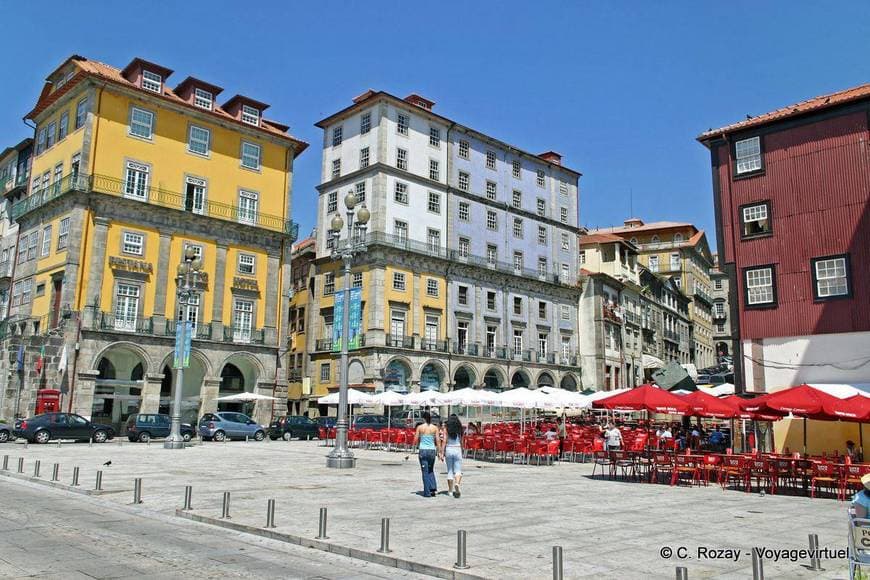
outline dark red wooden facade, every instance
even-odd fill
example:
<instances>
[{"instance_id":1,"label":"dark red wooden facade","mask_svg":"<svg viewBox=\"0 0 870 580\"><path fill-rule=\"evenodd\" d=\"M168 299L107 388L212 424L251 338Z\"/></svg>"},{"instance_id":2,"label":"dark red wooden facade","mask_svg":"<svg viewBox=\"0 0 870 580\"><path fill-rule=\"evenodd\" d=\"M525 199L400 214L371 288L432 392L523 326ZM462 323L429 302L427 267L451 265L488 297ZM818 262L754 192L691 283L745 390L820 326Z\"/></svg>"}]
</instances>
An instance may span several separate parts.
<instances>
[{"instance_id":1,"label":"dark red wooden facade","mask_svg":"<svg viewBox=\"0 0 870 580\"><path fill-rule=\"evenodd\" d=\"M713 168L714 198L717 208L717 238L720 255L734 277L732 300L737 299L740 338L744 340L829 333L843 333L870 330L870 150L869 139L870 99L838 109L828 109L801 117L792 117L722 136L700 138L710 149ZM851 297L825 301L814 301L811 259L839 254L849 254L851 277ZM777 305L764 309L745 309L743 268L775 264ZM742 178L734 178L733 142L756 136L761 137L764 171L759 174ZM773 236L741 240L740 205L770 201Z\"/></svg>"}]
</instances>

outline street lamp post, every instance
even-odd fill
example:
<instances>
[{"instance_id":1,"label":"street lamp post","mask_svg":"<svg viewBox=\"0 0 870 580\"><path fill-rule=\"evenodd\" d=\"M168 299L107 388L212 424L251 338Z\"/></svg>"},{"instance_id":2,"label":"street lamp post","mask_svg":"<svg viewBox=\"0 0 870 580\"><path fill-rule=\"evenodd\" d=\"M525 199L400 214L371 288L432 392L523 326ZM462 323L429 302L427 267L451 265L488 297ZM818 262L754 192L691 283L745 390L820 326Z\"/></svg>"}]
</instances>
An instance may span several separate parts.
<instances>
[{"instance_id":1,"label":"street lamp post","mask_svg":"<svg viewBox=\"0 0 870 580\"><path fill-rule=\"evenodd\" d=\"M203 261L197 256L193 247L189 246L184 251L183 260L178 266L176 279L177 283L177 300L181 313L181 319L176 323L180 325L180 331L176 333L176 339L175 352L179 354L173 390L173 397L170 435L164 440L164 449L180 449L185 447L184 439L180 432L184 366L184 351L188 338L187 334L188 330L189 308L196 305L196 299L198 295L197 286Z\"/></svg>"},{"instance_id":2,"label":"street lamp post","mask_svg":"<svg viewBox=\"0 0 870 580\"><path fill-rule=\"evenodd\" d=\"M331 221L329 234L333 240L332 260L341 260L343 267L343 304L341 334L339 401L337 416L335 446L327 457L327 468L355 468L355 458L347 446L348 418L347 412L348 402L348 372L349 310L351 282L351 267L355 255L365 251L365 234L370 213L363 203L354 215L354 209L359 201L352 190L344 198L347 218L347 239L342 245L340 241L341 231L346 224L340 215L336 215Z\"/></svg>"}]
</instances>

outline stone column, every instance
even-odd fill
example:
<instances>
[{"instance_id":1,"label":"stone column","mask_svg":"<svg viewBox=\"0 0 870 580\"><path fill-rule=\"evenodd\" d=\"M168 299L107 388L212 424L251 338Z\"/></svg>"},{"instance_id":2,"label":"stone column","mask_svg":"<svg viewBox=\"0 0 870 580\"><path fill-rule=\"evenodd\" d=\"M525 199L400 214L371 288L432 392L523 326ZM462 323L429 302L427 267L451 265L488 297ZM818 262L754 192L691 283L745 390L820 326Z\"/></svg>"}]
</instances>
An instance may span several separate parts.
<instances>
[{"instance_id":1,"label":"stone column","mask_svg":"<svg viewBox=\"0 0 870 580\"><path fill-rule=\"evenodd\" d=\"M227 244L218 243L216 246L216 263L215 274L213 282L213 302L211 331L213 340L223 341L223 304L225 288L226 265L227 255Z\"/></svg>"},{"instance_id":2,"label":"stone column","mask_svg":"<svg viewBox=\"0 0 870 580\"><path fill-rule=\"evenodd\" d=\"M160 231L159 238L159 251L156 278L153 313L154 333L158 335L164 335L166 324L166 309L167 297L171 290L169 279L170 266L169 262L171 239L171 235Z\"/></svg>"},{"instance_id":3,"label":"stone column","mask_svg":"<svg viewBox=\"0 0 870 580\"><path fill-rule=\"evenodd\" d=\"M421 292L421 284L422 278L419 272L414 272L412 276L412 288L411 317L413 328L412 336L414 337L415 346L419 346L424 336L422 317Z\"/></svg>"},{"instance_id":4,"label":"stone column","mask_svg":"<svg viewBox=\"0 0 870 580\"><path fill-rule=\"evenodd\" d=\"M216 399L218 398L221 381L219 378L211 377L207 377L203 379L200 391L200 409L199 416L201 417L207 413L213 413L217 411L217 403Z\"/></svg>"},{"instance_id":5,"label":"stone column","mask_svg":"<svg viewBox=\"0 0 870 580\"><path fill-rule=\"evenodd\" d=\"M107 232L110 220L103 217L94 217L95 226L93 235L92 250L88 266L88 270L85 305L83 313L83 323L85 327L90 327L98 315L100 298L103 279L106 254ZM90 407L87 414L90 415Z\"/></svg>"},{"instance_id":6,"label":"stone column","mask_svg":"<svg viewBox=\"0 0 870 580\"><path fill-rule=\"evenodd\" d=\"M99 372L95 370L82 370L77 373L75 389L73 396L72 412L87 418L92 416L95 382Z\"/></svg>"},{"instance_id":7,"label":"stone column","mask_svg":"<svg viewBox=\"0 0 870 580\"><path fill-rule=\"evenodd\" d=\"M60 300L61 308L65 306L74 307L75 299L75 294L77 290L78 271L81 266L82 238L82 233L85 229L84 225L87 215L85 208L76 206L70 214L70 226L68 238L66 262ZM94 272L90 271L88 276L93 276ZM102 242L105 246L105 237ZM100 274L102 267L100 263Z\"/></svg>"},{"instance_id":8,"label":"stone column","mask_svg":"<svg viewBox=\"0 0 870 580\"><path fill-rule=\"evenodd\" d=\"M163 378L164 374L147 374L143 382L139 412L144 413L157 413L159 410L159 403Z\"/></svg>"},{"instance_id":9,"label":"stone column","mask_svg":"<svg viewBox=\"0 0 870 580\"><path fill-rule=\"evenodd\" d=\"M267 425L271 422L273 404L281 401L260 400L255 403L252 419L261 425ZM274 383L267 381L258 381L254 392L261 395L270 396L274 396L273 391ZM286 390L284 394L286 400Z\"/></svg>"},{"instance_id":10,"label":"stone column","mask_svg":"<svg viewBox=\"0 0 870 580\"><path fill-rule=\"evenodd\" d=\"M378 265L369 270L369 283L366 289L366 308L368 317L367 332L367 346L372 345L383 346L385 342L385 319L389 319L389 308L384 299L384 287L385 271L383 266Z\"/></svg>"},{"instance_id":11,"label":"stone column","mask_svg":"<svg viewBox=\"0 0 870 580\"><path fill-rule=\"evenodd\" d=\"M279 277L280 260L278 255L269 254L267 258L267 264L265 298L264 329L264 340L266 345L273 346L277 344L277 339L278 335L277 331L278 309L280 299L278 283Z\"/></svg>"}]
</instances>

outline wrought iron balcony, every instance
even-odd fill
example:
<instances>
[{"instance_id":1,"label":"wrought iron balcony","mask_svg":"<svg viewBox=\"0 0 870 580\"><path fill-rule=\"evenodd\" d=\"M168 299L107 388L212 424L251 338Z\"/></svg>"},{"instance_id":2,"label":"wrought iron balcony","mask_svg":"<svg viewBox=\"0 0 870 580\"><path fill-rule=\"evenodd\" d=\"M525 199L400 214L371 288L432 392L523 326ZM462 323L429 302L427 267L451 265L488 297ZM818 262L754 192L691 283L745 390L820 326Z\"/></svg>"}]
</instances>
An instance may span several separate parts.
<instances>
[{"instance_id":1,"label":"wrought iron balcony","mask_svg":"<svg viewBox=\"0 0 870 580\"><path fill-rule=\"evenodd\" d=\"M150 186L142 190L131 187L123 180L101 175L70 174L56 182L33 192L28 196L12 206L11 217L16 220L50 201L67 193L75 191L89 191L131 199L148 204L206 216L214 218L253 226L287 234L294 242L298 237L298 224L274 215L242 209L236 206L212 201L205 201L202 208L196 208L185 195L154 186Z\"/></svg>"},{"instance_id":2,"label":"wrought iron balcony","mask_svg":"<svg viewBox=\"0 0 870 580\"><path fill-rule=\"evenodd\" d=\"M452 350L453 354L473 356L478 356L480 352L480 346L478 343L454 342Z\"/></svg>"},{"instance_id":3,"label":"wrought iron balcony","mask_svg":"<svg viewBox=\"0 0 870 580\"><path fill-rule=\"evenodd\" d=\"M194 326L194 333L192 338L195 340L211 340L212 336L212 328L210 323L197 322ZM167 335L174 336L176 332L177 322L176 320L166 320L165 333Z\"/></svg>"},{"instance_id":4,"label":"wrought iron balcony","mask_svg":"<svg viewBox=\"0 0 870 580\"><path fill-rule=\"evenodd\" d=\"M265 340L265 334L263 329L255 329L247 327L227 326L224 329L224 341L227 342L247 344L264 344Z\"/></svg>"},{"instance_id":5,"label":"wrought iron balcony","mask_svg":"<svg viewBox=\"0 0 870 580\"><path fill-rule=\"evenodd\" d=\"M386 334L386 346L395 348L414 349L414 339L412 336L400 335Z\"/></svg>"},{"instance_id":6,"label":"wrought iron balcony","mask_svg":"<svg viewBox=\"0 0 870 580\"><path fill-rule=\"evenodd\" d=\"M679 335L676 331L665 329L663 333L664 338L672 342L679 343L680 337L679 339Z\"/></svg>"},{"instance_id":7,"label":"wrought iron balcony","mask_svg":"<svg viewBox=\"0 0 870 580\"><path fill-rule=\"evenodd\" d=\"M317 339L315 342L315 351L320 352L332 351L332 338L328 339Z\"/></svg>"},{"instance_id":8,"label":"wrought iron balcony","mask_svg":"<svg viewBox=\"0 0 870 580\"><path fill-rule=\"evenodd\" d=\"M445 340L432 340L422 339L420 342L420 349L425 351L448 352L448 342Z\"/></svg>"},{"instance_id":9,"label":"wrought iron balcony","mask_svg":"<svg viewBox=\"0 0 870 580\"><path fill-rule=\"evenodd\" d=\"M302 378L303 374L301 369L291 369L288 373L288 381L293 382L300 382Z\"/></svg>"},{"instance_id":10,"label":"wrought iron balcony","mask_svg":"<svg viewBox=\"0 0 870 580\"><path fill-rule=\"evenodd\" d=\"M629 311L625 311L624 316L626 322L632 324L636 326L641 326L641 317L639 314Z\"/></svg>"},{"instance_id":11,"label":"wrought iron balcony","mask_svg":"<svg viewBox=\"0 0 870 580\"><path fill-rule=\"evenodd\" d=\"M153 319L150 317L141 317L125 312L99 312L94 325L95 329L130 333L153 334Z\"/></svg>"}]
</instances>

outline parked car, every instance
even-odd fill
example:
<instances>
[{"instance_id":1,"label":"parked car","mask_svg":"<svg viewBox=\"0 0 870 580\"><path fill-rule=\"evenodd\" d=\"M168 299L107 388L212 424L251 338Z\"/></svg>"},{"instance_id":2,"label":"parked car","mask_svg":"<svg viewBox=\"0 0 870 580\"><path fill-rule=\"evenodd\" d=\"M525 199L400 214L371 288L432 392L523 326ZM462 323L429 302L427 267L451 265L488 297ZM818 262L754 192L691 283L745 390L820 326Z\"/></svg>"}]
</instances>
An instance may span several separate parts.
<instances>
[{"instance_id":1,"label":"parked car","mask_svg":"<svg viewBox=\"0 0 870 580\"><path fill-rule=\"evenodd\" d=\"M337 417L333 416L321 416L316 419L316 423L317 423L319 427L323 427L328 429L331 428L335 428L337 421Z\"/></svg>"},{"instance_id":2,"label":"parked car","mask_svg":"<svg viewBox=\"0 0 870 580\"><path fill-rule=\"evenodd\" d=\"M391 424L395 426L414 427L423 423L422 415L423 409L410 409L408 410L397 410L391 413ZM430 410L432 422L433 424L437 424L441 419L437 411L433 410Z\"/></svg>"},{"instance_id":3,"label":"parked car","mask_svg":"<svg viewBox=\"0 0 870 580\"><path fill-rule=\"evenodd\" d=\"M271 424L269 428L269 436L273 441L281 437L286 441L296 437L303 439L309 440L317 437L319 425L313 420L304 416L282 416L275 419Z\"/></svg>"},{"instance_id":4,"label":"parked car","mask_svg":"<svg viewBox=\"0 0 870 580\"><path fill-rule=\"evenodd\" d=\"M22 437L28 441L42 444L47 443L52 439L72 439L78 441L87 441L92 440L98 444L114 438L115 434L114 428L108 425L93 423L77 414L67 413L48 413L16 421L13 433L16 437Z\"/></svg>"},{"instance_id":5,"label":"parked car","mask_svg":"<svg viewBox=\"0 0 870 580\"><path fill-rule=\"evenodd\" d=\"M8 424L4 423L0 423L0 444L15 439L13 432L13 427Z\"/></svg>"},{"instance_id":6,"label":"parked car","mask_svg":"<svg viewBox=\"0 0 870 580\"><path fill-rule=\"evenodd\" d=\"M199 433L204 440L224 441L226 439L242 439L249 437L261 442L266 436L265 430L248 416L242 413L230 412L206 413L199 421Z\"/></svg>"},{"instance_id":7,"label":"parked car","mask_svg":"<svg viewBox=\"0 0 870 580\"><path fill-rule=\"evenodd\" d=\"M380 430L387 429L390 422L385 415L359 415L354 417L350 428L357 430L365 429Z\"/></svg>"},{"instance_id":8,"label":"parked car","mask_svg":"<svg viewBox=\"0 0 870 580\"><path fill-rule=\"evenodd\" d=\"M157 437L168 437L171 430L171 419L169 415L165 414L140 414L131 414L126 423L126 435L131 442L147 442L151 439ZM189 442L193 437L195 432L192 426L186 423L182 423L180 429L181 434L185 442Z\"/></svg>"}]
</instances>

